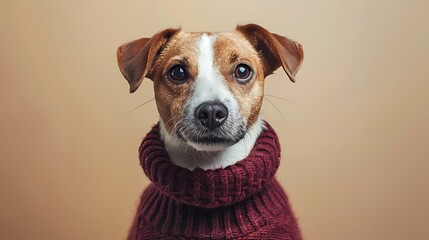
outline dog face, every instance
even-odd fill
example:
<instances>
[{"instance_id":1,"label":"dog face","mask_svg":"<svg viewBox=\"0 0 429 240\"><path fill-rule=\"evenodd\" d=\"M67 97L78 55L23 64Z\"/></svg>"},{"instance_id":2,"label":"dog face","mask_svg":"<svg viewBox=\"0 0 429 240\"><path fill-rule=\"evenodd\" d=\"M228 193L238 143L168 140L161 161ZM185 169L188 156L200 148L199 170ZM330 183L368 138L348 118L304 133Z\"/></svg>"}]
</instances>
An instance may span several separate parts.
<instances>
[{"instance_id":1,"label":"dog face","mask_svg":"<svg viewBox=\"0 0 429 240\"><path fill-rule=\"evenodd\" d=\"M154 82L155 99L163 127L171 137L177 137L198 150L203 151L219 151L240 141L259 118L259 114L262 103L265 77L281 66L292 81L302 62L303 54L301 45L286 38L272 33L257 25L251 24L243 26L238 26L232 33L186 33L179 29L167 29L149 38L144 38L122 45L117 52L118 61L121 71L130 84L130 91L135 92L145 76Z\"/></svg>"}]
</instances>

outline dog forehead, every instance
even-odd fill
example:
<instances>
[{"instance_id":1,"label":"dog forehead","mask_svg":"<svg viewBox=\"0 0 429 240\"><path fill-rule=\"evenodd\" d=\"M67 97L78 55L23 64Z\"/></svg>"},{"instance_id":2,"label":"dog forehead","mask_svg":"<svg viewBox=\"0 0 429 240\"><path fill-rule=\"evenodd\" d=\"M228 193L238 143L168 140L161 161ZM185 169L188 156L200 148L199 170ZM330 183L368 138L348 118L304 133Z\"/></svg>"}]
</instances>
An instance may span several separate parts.
<instances>
[{"instance_id":1,"label":"dog forehead","mask_svg":"<svg viewBox=\"0 0 429 240\"><path fill-rule=\"evenodd\" d=\"M242 35L233 31L232 33L221 33L217 35L216 40L213 45L216 65L226 67L230 66L231 64L234 65L237 63L242 62L255 66L260 65L260 59L258 53L246 38Z\"/></svg>"},{"instance_id":2,"label":"dog forehead","mask_svg":"<svg viewBox=\"0 0 429 240\"><path fill-rule=\"evenodd\" d=\"M246 38L242 34L235 32L185 32L181 31L168 45L165 49L165 54L169 57L179 57L181 56L191 58L190 60L195 60L199 52L203 51L207 51L207 49L201 49L200 44L202 38L209 37L211 41L212 50L216 58L221 58L226 60L237 57L252 59L259 59L257 52Z\"/></svg>"},{"instance_id":3,"label":"dog forehead","mask_svg":"<svg viewBox=\"0 0 429 240\"><path fill-rule=\"evenodd\" d=\"M222 32L216 34L216 40L214 43L214 47L217 52L222 53L228 53L233 52L238 55L244 56L248 56L248 57L257 55L257 52L246 38L241 34L234 32Z\"/></svg>"}]
</instances>

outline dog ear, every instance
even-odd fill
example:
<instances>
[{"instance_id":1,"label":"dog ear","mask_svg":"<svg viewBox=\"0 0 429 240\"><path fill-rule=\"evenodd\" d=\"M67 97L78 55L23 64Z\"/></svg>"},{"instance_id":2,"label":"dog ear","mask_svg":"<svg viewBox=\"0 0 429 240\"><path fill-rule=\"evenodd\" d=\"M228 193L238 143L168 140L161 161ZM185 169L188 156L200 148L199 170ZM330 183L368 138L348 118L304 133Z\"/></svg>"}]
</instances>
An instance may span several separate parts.
<instances>
[{"instance_id":1,"label":"dog ear","mask_svg":"<svg viewBox=\"0 0 429 240\"><path fill-rule=\"evenodd\" d=\"M130 87L130 94L136 91L145 77L152 78L151 73L151 68L157 56L165 46L169 39L175 35L181 29L166 29L156 34L150 38L143 38L121 45L117 50L117 59L120 70L123 75L129 83Z\"/></svg>"},{"instance_id":2,"label":"dog ear","mask_svg":"<svg viewBox=\"0 0 429 240\"><path fill-rule=\"evenodd\" d=\"M249 24L247 25L236 26L236 30L245 36L247 39L259 53L264 62L264 66L265 76L269 75L278 68L282 66L291 81L295 83L295 76L301 66L303 59L303 49L300 44L280 35L272 33L260 26L255 24Z\"/></svg>"}]
</instances>

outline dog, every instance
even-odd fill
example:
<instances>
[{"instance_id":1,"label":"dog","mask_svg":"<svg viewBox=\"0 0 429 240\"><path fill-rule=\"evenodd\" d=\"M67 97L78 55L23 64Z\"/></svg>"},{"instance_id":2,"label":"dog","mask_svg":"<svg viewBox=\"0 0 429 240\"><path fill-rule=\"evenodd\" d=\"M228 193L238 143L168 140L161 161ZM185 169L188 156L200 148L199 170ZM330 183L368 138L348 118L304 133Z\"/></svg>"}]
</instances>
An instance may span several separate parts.
<instances>
[{"instance_id":1,"label":"dog","mask_svg":"<svg viewBox=\"0 0 429 240\"><path fill-rule=\"evenodd\" d=\"M273 176L277 169L280 152L277 137L268 123L263 120L260 114L264 92L265 78L281 66L292 83L303 61L303 48L298 42L271 32L256 24L238 25L233 32L185 32L180 29L166 29L149 38L143 38L121 45L117 51L117 60L121 72L129 84L131 94L137 90L144 78L153 80L156 105L161 119L146 137L140 148L140 163L152 182L143 194L128 239L197 239L201 238L224 239L301 239L300 231L285 194Z\"/></svg>"}]
</instances>

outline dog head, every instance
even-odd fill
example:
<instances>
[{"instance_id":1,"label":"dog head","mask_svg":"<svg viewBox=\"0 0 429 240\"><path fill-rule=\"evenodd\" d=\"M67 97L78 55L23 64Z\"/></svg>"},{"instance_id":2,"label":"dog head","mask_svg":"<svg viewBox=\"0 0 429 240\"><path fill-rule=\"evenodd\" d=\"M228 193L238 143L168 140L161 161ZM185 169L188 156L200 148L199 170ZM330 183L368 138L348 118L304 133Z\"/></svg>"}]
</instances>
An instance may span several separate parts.
<instances>
[{"instance_id":1,"label":"dog head","mask_svg":"<svg viewBox=\"0 0 429 240\"><path fill-rule=\"evenodd\" d=\"M199 151L219 151L233 145L245 137L246 133L258 120L263 98L264 78L281 66L293 83L295 75L299 69L303 59L303 50L300 44L282 36L272 33L258 25L250 24L236 27L235 31L227 33L187 33L179 29L166 29L149 38L142 38L120 46L117 52L118 63L122 73L129 83L131 92L135 92L145 77L153 80L156 104L161 118L162 129L171 137L179 139Z\"/></svg>"}]
</instances>

